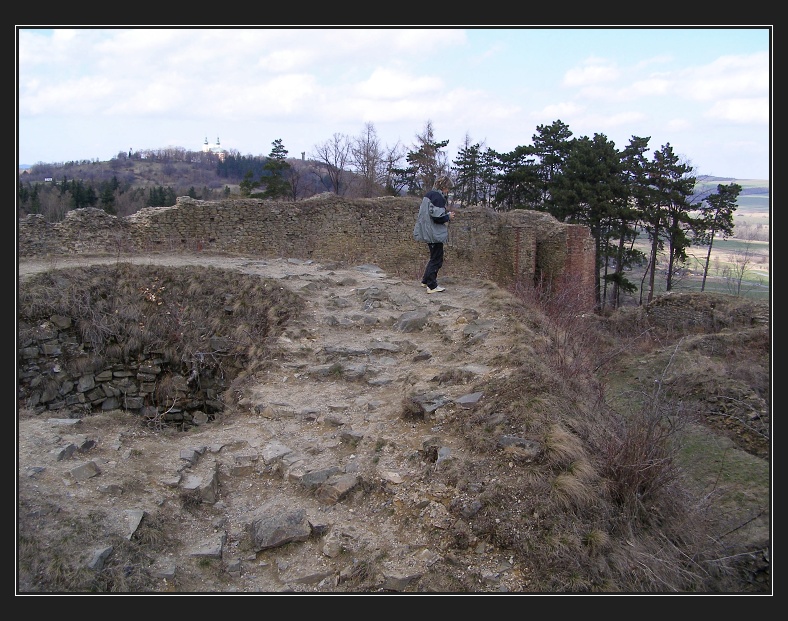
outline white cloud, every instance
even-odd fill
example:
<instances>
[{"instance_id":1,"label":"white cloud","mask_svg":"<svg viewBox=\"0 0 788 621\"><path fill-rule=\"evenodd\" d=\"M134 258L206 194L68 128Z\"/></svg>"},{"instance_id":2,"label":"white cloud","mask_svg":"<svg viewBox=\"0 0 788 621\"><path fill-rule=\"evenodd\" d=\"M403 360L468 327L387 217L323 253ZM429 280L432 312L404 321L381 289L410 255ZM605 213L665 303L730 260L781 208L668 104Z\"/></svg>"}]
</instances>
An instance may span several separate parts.
<instances>
[{"instance_id":1,"label":"white cloud","mask_svg":"<svg viewBox=\"0 0 788 621\"><path fill-rule=\"evenodd\" d=\"M588 114L578 118L575 122L579 127L592 128L589 130L585 130L581 133L601 133L606 134L611 130L618 127L624 127L638 123L645 119L646 115L642 112L638 111L623 111L609 114L601 113L596 113Z\"/></svg>"},{"instance_id":2,"label":"white cloud","mask_svg":"<svg viewBox=\"0 0 788 621\"><path fill-rule=\"evenodd\" d=\"M666 78L654 76L643 80L639 80L635 82L630 86L616 92L623 99L636 99L644 97L654 97L667 95L671 92L672 81Z\"/></svg>"},{"instance_id":3,"label":"white cloud","mask_svg":"<svg viewBox=\"0 0 788 621\"><path fill-rule=\"evenodd\" d=\"M640 111L623 111L617 113L611 114L604 117L604 120L600 126L603 127L620 127L637 123L645 119L646 115Z\"/></svg>"},{"instance_id":4,"label":"white cloud","mask_svg":"<svg viewBox=\"0 0 788 621\"><path fill-rule=\"evenodd\" d=\"M164 138L172 138L221 134L223 146L246 152L266 152L273 134L300 151L334 133L358 133L366 122L374 123L385 143L411 138L431 119L440 138L451 139L451 150L467 134L499 151L530 142L536 126L561 119L578 136L600 133L626 140L629 135L655 136L654 141L688 140L686 151L705 161L716 157L716 150L701 158L689 141L715 132L730 143L729 130L741 130L744 123L769 123L770 52L737 54L738 44L719 36L717 60L699 64L709 49L688 32L676 47L643 45L647 53L664 49L671 57L654 55L642 60L637 50L616 48L609 39L595 39L592 31L574 34L544 63L525 63L538 39L537 33L491 30L477 36L472 29L307 28L147 28L19 30L17 103L20 161L56 161L115 153L119 144L154 147ZM563 34L551 30L551 40Z\"/></svg>"},{"instance_id":5,"label":"white cloud","mask_svg":"<svg viewBox=\"0 0 788 621\"><path fill-rule=\"evenodd\" d=\"M769 91L769 69L768 54L764 52L749 55L723 56L709 64L690 68L676 74L675 92L689 98L704 101L710 101L722 98L766 95Z\"/></svg>"},{"instance_id":6,"label":"white cloud","mask_svg":"<svg viewBox=\"0 0 788 621\"><path fill-rule=\"evenodd\" d=\"M569 87L579 87L614 81L620 77L620 71L613 63L599 59L590 59L585 61L587 64L581 67L576 67L568 70L565 74L563 80L563 85Z\"/></svg>"},{"instance_id":7,"label":"white cloud","mask_svg":"<svg viewBox=\"0 0 788 621\"><path fill-rule=\"evenodd\" d=\"M96 77L87 77L62 83L50 83L42 81L25 84L19 97L19 108L29 115L52 114L57 116L67 114L75 114L80 116L100 113L103 107L102 102L106 97L118 99L118 83L107 77Z\"/></svg>"},{"instance_id":8,"label":"white cloud","mask_svg":"<svg viewBox=\"0 0 788 621\"><path fill-rule=\"evenodd\" d=\"M582 112L585 108L573 102L560 102L558 103L548 105L541 109L537 114L538 117L546 116L556 118L562 118Z\"/></svg>"},{"instance_id":9,"label":"white cloud","mask_svg":"<svg viewBox=\"0 0 788 621\"><path fill-rule=\"evenodd\" d=\"M384 68L378 68L373 71L369 78L355 85L354 90L357 95L365 98L379 100L396 100L416 96L422 96L426 98L432 94L433 98L443 96L444 84L440 78L433 76L415 76L402 71Z\"/></svg>"},{"instance_id":10,"label":"white cloud","mask_svg":"<svg viewBox=\"0 0 788 621\"><path fill-rule=\"evenodd\" d=\"M681 132L689 130L692 126L691 122L686 119L680 118L676 118L668 121L666 125L667 129L672 132Z\"/></svg>"},{"instance_id":11,"label":"white cloud","mask_svg":"<svg viewBox=\"0 0 788 621\"><path fill-rule=\"evenodd\" d=\"M760 97L758 98L748 98L728 99L715 102L713 106L706 112L704 116L717 120L723 120L738 123L745 123L768 124L769 120L769 103L767 97Z\"/></svg>"},{"instance_id":12,"label":"white cloud","mask_svg":"<svg viewBox=\"0 0 788 621\"><path fill-rule=\"evenodd\" d=\"M599 59L588 60L586 66L573 68L566 73L563 82L564 86L581 88L576 95L581 99L612 102L631 101L664 97L714 102L708 116L714 118L723 118L743 122L763 122L768 120L768 105L764 106L756 97L769 93L769 71L768 54L764 52L748 55L728 55L720 57L708 64L695 66L677 71L659 71L643 77L643 68L648 64L664 63L668 59L656 57L639 63L630 68L620 68ZM740 100L751 99L754 109L748 112L740 109ZM630 83L621 85L615 84L628 76L635 77Z\"/></svg>"},{"instance_id":13,"label":"white cloud","mask_svg":"<svg viewBox=\"0 0 788 621\"><path fill-rule=\"evenodd\" d=\"M277 50L260 58L257 64L257 67L264 70L275 72L293 71L309 65L315 58L314 54L309 50L299 49L293 50Z\"/></svg>"}]
</instances>

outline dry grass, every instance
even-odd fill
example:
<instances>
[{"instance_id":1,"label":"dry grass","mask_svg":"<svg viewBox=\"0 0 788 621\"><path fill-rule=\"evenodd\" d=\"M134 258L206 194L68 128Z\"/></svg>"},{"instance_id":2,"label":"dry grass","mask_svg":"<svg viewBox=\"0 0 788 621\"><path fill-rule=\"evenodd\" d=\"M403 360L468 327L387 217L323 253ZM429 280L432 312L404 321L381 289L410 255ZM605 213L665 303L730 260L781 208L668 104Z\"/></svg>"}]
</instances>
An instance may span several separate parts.
<instances>
[{"instance_id":1,"label":"dry grass","mask_svg":"<svg viewBox=\"0 0 788 621\"><path fill-rule=\"evenodd\" d=\"M713 335L697 335L681 344L681 353L655 354L688 326L655 326L640 312L625 311L607 320L586 317L571 306L571 300L528 295L516 309L500 295L501 308L520 316L529 342L500 355L515 371L470 389L484 389L486 399L479 407L445 423L444 431L462 439L469 457L443 469L429 468L432 479L477 497L483 505L470 521L457 517L451 536L459 548L480 541L497 545L523 565L539 569L530 577L529 592L720 592L734 584L735 566L728 561L707 507L686 488L679 455L685 426L696 421L697 411L686 404L694 398L746 382L757 394L766 393L763 334L751 334L740 349ZM210 364L224 368L227 356L243 360L249 374L266 365L266 337L276 335L299 310L298 299L273 283L213 269L194 271L120 265L107 268L81 268L33 277L20 291L20 330L33 330L42 319L60 313L78 318L79 330L93 352L87 361L83 352L68 359L72 368L86 369L109 355L133 356L142 350L156 350L171 364L194 366ZM166 526L145 519L133 541L120 540L104 571L97 576L85 574L83 560L68 555L75 545L86 549L99 529L100 515L79 525L77 536L65 532L54 548L44 550L36 537L35 520L25 520L19 534L18 560L26 575L36 578L22 590L129 592L149 589L148 554L167 547ZM647 380L647 388L612 404L604 379L623 360L631 366L632 356L653 354L659 381ZM343 576L347 586L368 587L376 562L362 559ZM519 438L540 449L527 454L504 450L499 441L503 435ZM401 407L402 418L424 420L424 408L411 398L404 398ZM431 585L473 590L473 583L435 576ZM210 348L205 334L223 337L230 346L226 353ZM446 372L437 381L463 384L473 379L463 373ZM194 495L181 496L184 511L198 510L200 502ZM179 387L162 382L160 399L171 400ZM752 350L761 352L745 359L739 352ZM111 424L107 414L93 424Z\"/></svg>"},{"instance_id":2,"label":"dry grass","mask_svg":"<svg viewBox=\"0 0 788 621\"><path fill-rule=\"evenodd\" d=\"M288 322L299 316L303 306L297 295L271 281L229 270L207 267L195 270L118 263L114 265L70 268L33 276L19 286L19 340L55 315L71 317L79 333L81 344L63 348L63 365L74 372L102 369L112 363L133 361L154 353L169 373L160 376L155 396L157 405L170 408L184 393L184 387L174 382L173 377L219 376L230 381L241 372L251 376L270 359L269 341L283 331Z\"/></svg>"},{"instance_id":3,"label":"dry grass","mask_svg":"<svg viewBox=\"0 0 788 621\"><path fill-rule=\"evenodd\" d=\"M462 429L475 453L477 470L486 470L495 481L484 492L484 508L474 521L476 537L487 537L517 552L541 570L529 586L545 592L683 592L724 590L733 586L734 564L723 562L727 552L717 539L719 528L709 514L709 505L684 487L680 451L686 425L698 420L689 404L702 394L719 394L724 386L735 385L734 356L723 362L727 353L721 343L713 348L719 358L700 364L701 373L692 373L694 356L674 369L671 356L663 358L660 380L637 398L627 398L628 409L612 408L605 398L605 378L624 357L654 351L679 335L680 325L656 330L641 313L626 312L610 324L574 311L566 301L528 294L522 302L541 309L529 314L543 319L533 325L534 332L548 336L541 349L514 376L484 387L490 398L464 421ZM522 463L509 456L510 471L493 461L490 453L502 453L495 440L504 433L540 443L542 450L536 462ZM707 391L696 382L717 380L714 390ZM768 383L755 377L755 386ZM690 375L697 384L688 386ZM734 321L721 317L722 324Z\"/></svg>"}]
</instances>

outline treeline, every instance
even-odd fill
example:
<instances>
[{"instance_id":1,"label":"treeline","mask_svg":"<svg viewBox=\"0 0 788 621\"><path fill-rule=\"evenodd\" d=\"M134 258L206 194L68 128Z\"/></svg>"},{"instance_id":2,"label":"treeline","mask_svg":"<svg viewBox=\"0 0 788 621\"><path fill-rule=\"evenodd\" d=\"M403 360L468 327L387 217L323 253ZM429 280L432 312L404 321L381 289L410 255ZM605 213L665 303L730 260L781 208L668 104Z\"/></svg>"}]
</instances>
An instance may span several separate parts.
<instances>
[{"instance_id":1,"label":"treeline","mask_svg":"<svg viewBox=\"0 0 788 621\"><path fill-rule=\"evenodd\" d=\"M250 192L243 193L244 187L260 185L248 180L269 176L267 183L275 183L284 178L279 175L271 176L271 169L282 168L281 153L288 153L281 147L268 156L244 156L231 149L223 159L214 153L192 152L174 148L134 152L121 152L109 162L83 160L52 164L38 163L19 175L17 213L20 218L30 214L42 215L47 221L55 222L63 219L68 211L88 207L100 208L111 214L126 217L146 207L171 206L179 195L204 200L218 200L239 194L249 196ZM318 165L311 161L290 160L287 164L288 172L286 181L291 189L275 193L277 198L297 200L331 190L332 185Z\"/></svg>"},{"instance_id":2,"label":"treeline","mask_svg":"<svg viewBox=\"0 0 788 621\"><path fill-rule=\"evenodd\" d=\"M716 193L698 193L698 180L691 165L675 154L669 142L654 151L650 159L650 138L633 136L622 151L603 134L574 138L568 126L558 120L549 125L538 126L530 145L516 147L512 152L500 153L467 137L451 164L445 151L449 140L438 140L429 121L411 149L405 152L400 146L381 148L371 123L356 139L336 134L332 139L316 147L314 159L322 164L337 194L343 194L351 171L371 187L381 187L392 194L423 195L439 175L449 174L455 184L451 196L456 205L484 205L497 210L528 209L548 212L562 222L586 225L594 236L596 255L596 292L598 307L603 310L608 303L618 308L622 295L641 291L641 302L654 299L658 263L665 262L665 291L672 291L675 277L682 272L690 246L702 246L708 249L704 274L703 288L714 238L733 236L733 214L741 188L738 184L718 185ZM643 269L645 283L633 283L626 277L636 267ZM649 252L643 253L635 244L643 235L649 239Z\"/></svg>"},{"instance_id":3,"label":"treeline","mask_svg":"<svg viewBox=\"0 0 788 621\"><path fill-rule=\"evenodd\" d=\"M128 216L145 207L172 206L177 196L185 195L206 200L217 200L230 195L230 189L218 179L217 170L218 159L215 155L170 148L159 150L121 152L108 162L90 161L73 161L56 164L38 163L20 175L18 190L18 218L30 214L41 214L49 221L60 221L69 210L87 207L100 208L113 215Z\"/></svg>"},{"instance_id":4,"label":"treeline","mask_svg":"<svg viewBox=\"0 0 788 621\"><path fill-rule=\"evenodd\" d=\"M95 185L79 179L64 179L41 183L23 183L19 185L18 194L19 217L29 214L43 214L48 221L58 221L63 219L68 211L87 207L99 208L113 215L129 215L146 206L172 206L179 194L173 187L153 186L148 188L132 187L128 182L123 183L114 175L109 181L102 181ZM211 198L218 198L213 191L203 188L203 194ZM198 199L197 191L192 187L184 193Z\"/></svg>"},{"instance_id":5,"label":"treeline","mask_svg":"<svg viewBox=\"0 0 788 621\"><path fill-rule=\"evenodd\" d=\"M467 137L451 163L445 150L450 141L437 139L430 120L412 147L381 145L373 124L368 123L356 138L339 134L316 146L308 159L290 159L281 139L275 140L268 156L243 156L230 150L221 156L175 148L138 152L121 152L109 164L114 176L90 181L92 162L52 169L79 171L79 176L46 182L19 182L18 214L41 213L49 220L62 219L70 208L99 207L113 214L128 215L143 207L172 205L180 194L210 201L236 194L273 200L299 200L326 191L349 197L372 197L384 195L424 195L441 174L448 174L455 183L450 198L456 206L481 205L497 210L528 209L548 212L560 221L588 226L594 238L596 247L598 307L619 306L623 294L646 291L646 302L654 297L658 259L665 261L665 291L670 291L691 246L705 246L710 254L714 239L733 235L733 214L741 187L736 184L718 185L716 193L698 194L693 166L677 157L669 143L651 151L648 137L633 136L621 151L603 134L574 138L568 126L560 121L538 126L530 144L502 154ZM121 174L142 164L157 164L168 179L187 171L204 175L203 188L156 185L141 189ZM645 268L645 282L639 285L626 279L633 267ZM648 254L636 249L635 242L644 234L649 240ZM48 170L32 170L38 178Z\"/></svg>"}]
</instances>

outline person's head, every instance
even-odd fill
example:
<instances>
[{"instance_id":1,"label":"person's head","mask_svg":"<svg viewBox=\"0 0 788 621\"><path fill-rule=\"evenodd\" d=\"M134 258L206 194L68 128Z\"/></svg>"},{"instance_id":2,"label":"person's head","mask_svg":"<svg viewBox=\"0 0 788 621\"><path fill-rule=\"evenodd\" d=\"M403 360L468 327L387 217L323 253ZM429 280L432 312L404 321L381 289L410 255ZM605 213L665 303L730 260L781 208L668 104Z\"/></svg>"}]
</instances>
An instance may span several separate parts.
<instances>
[{"instance_id":1,"label":"person's head","mask_svg":"<svg viewBox=\"0 0 788 621\"><path fill-rule=\"evenodd\" d=\"M446 193L450 190L453 185L449 177L444 175L437 178L434 184L434 188L442 192L442 193Z\"/></svg>"}]
</instances>

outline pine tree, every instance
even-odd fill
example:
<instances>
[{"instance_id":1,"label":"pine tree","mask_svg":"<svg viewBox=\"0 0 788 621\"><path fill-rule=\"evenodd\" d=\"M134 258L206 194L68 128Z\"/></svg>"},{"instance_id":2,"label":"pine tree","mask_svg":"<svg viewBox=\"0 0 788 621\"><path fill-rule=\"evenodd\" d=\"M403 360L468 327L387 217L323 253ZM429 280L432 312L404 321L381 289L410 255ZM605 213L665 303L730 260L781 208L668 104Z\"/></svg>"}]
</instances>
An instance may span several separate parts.
<instances>
[{"instance_id":1,"label":"pine tree","mask_svg":"<svg viewBox=\"0 0 788 621\"><path fill-rule=\"evenodd\" d=\"M704 292L708 272L713 243L716 235L719 234L725 239L734 233L733 213L737 207L737 199L743 187L735 183L731 183L727 185L717 184L717 194L710 195L700 209L702 221L704 225L703 230L699 233L698 238L702 243L707 242L708 246L701 287L701 291Z\"/></svg>"},{"instance_id":2,"label":"pine tree","mask_svg":"<svg viewBox=\"0 0 788 621\"><path fill-rule=\"evenodd\" d=\"M265 186L264 191L258 195L266 199L277 199L291 196L292 192L292 188L289 177L291 166L286 160L288 152L282 144L282 139L276 139L272 144L273 146L266 162L263 166L263 175L261 178L261 184Z\"/></svg>"}]
</instances>

